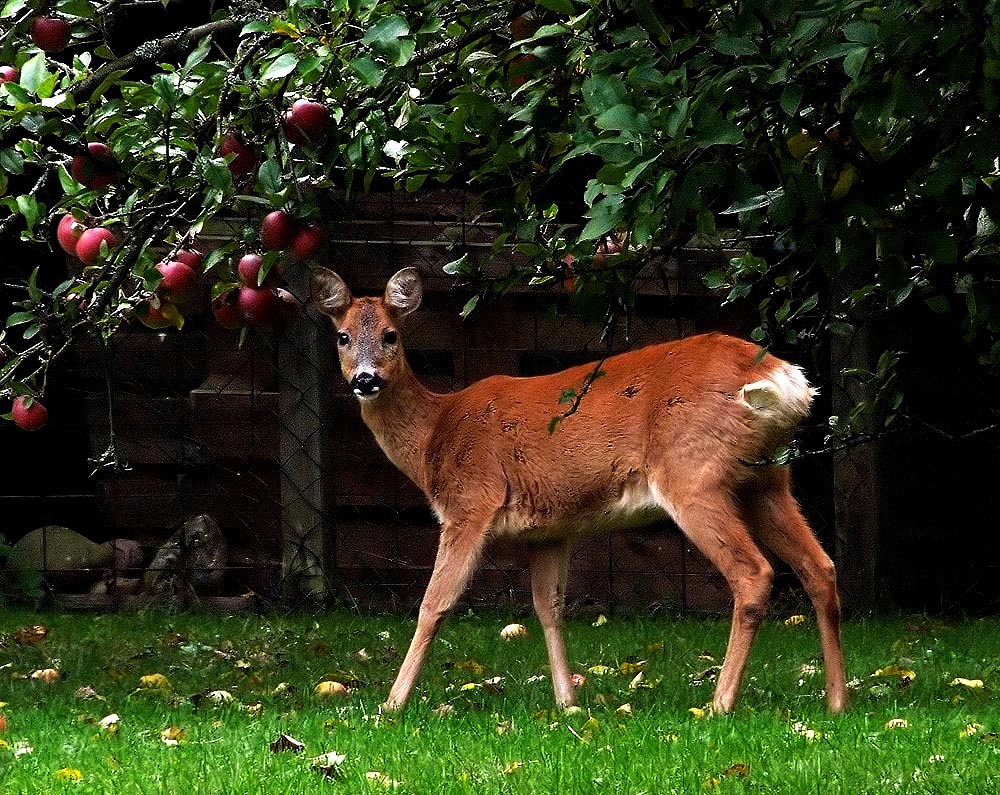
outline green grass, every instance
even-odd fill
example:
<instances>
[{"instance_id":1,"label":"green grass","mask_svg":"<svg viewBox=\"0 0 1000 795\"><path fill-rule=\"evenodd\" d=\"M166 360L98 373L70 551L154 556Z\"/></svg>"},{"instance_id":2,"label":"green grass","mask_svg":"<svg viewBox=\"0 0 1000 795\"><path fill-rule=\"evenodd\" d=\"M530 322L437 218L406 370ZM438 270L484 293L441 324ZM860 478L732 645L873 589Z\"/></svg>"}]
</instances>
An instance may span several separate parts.
<instances>
[{"instance_id":1,"label":"green grass","mask_svg":"<svg viewBox=\"0 0 1000 795\"><path fill-rule=\"evenodd\" d=\"M777 615L761 629L736 714L698 719L690 710L711 700L711 669L724 650L727 621L615 614L601 627L583 618L570 621L567 632L574 669L586 675L579 714L554 713L540 632L529 619L530 638L504 643L497 634L510 617L491 612L455 616L440 633L409 709L399 716L379 716L378 706L388 690L414 625L399 616L275 615L37 613L7 610L0 619L0 710L9 724L0 739L0 790L4 795L52 793L207 793L221 795L304 793L684 793L995 793L1000 791L1000 718L995 691L1000 667L1000 620L871 619L846 623L844 634L853 705L847 716L832 717L825 712L813 621L789 627ZM312 694L317 683L330 677L352 684L347 698L321 701ZM331 750L345 757L332 778L313 768L312 759ZM35 645L18 642L17 630L36 623L47 626L47 637ZM271 752L270 745L283 732L306 744L304 752ZM169 690L140 688L140 677L160 673L170 680ZM30 677L33 671L51 666L62 673L52 685ZM227 689L235 701L217 706L205 694ZM176 745L164 744L162 733L174 726L182 732ZM115 733L98 723L112 712L120 715ZM952 683L957 677L984 682L981 688ZM499 675L502 689L482 686Z\"/></svg>"}]
</instances>

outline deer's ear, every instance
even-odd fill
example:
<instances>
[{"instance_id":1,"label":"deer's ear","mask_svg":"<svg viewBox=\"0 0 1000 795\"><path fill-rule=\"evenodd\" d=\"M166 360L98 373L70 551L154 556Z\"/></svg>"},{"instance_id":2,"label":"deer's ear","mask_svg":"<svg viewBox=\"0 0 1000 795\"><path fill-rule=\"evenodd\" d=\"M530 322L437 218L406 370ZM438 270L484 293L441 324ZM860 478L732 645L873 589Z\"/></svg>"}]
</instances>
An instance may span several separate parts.
<instances>
[{"instance_id":1,"label":"deer's ear","mask_svg":"<svg viewBox=\"0 0 1000 795\"><path fill-rule=\"evenodd\" d=\"M318 310L332 317L340 316L352 302L353 297L344 280L337 274L327 268L315 267L311 275L311 300Z\"/></svg>"},{"instance_id":2,"label":"deer's ear","mask_svg":"<svg viewBox=\"0 0 1000 795\"><path fill-rule=\"evenodd\" d=\"M422 278L418 270L413 267L407 267L399 271L391 277L386 286L383 300L385 304L402 317L414 311L421 303L423 292Z\"/></svg>"}]
</instances>

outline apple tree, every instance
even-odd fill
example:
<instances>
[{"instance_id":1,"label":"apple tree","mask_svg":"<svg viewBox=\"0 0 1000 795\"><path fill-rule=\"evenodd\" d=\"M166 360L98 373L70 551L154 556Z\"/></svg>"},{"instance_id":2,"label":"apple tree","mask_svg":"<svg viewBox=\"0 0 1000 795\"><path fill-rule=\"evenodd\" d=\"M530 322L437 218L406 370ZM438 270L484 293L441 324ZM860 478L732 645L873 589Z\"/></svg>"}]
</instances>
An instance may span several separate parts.
<instances>
[{"instance_id":1,"label":"apple tree","mask_svg":"<svg viewBox=\"0 0 1000 795\"><path fill-rule=\"evenodd\" d=\"M459 258L447 268L471 289L468 306L519 283L541 290L572 281L575 306L612 321L630 310L632 279L649 261L666 261L690 242L722 247L720 229L734 229L742 255L704 275L723 301L751 301L760 315L753 337L768 345L814 347L902 311L946 316L990 375L1000 361L1000 310L996 292L998 139L994 131L1000 73L1000 32L996 3L889 1L878 5L846 0L684 4L669 8L649 0L546 0L502 3L356 0L163 0L155 25L134 22L155 3L124 0L4 0L0 52L0 239L13 256L3 264L7 306L0 388L6 398L43 399L49 364L84 334L111 335L126 322L180 328L192 282L208 273L218 322L247 334L274 326L287 299L278 277L311 261L320 247L329 192L462 185L502 223L492 268ZM871 387L837 427L845 435L876 430L900 415L896 352L889 348L872 366L842 373ZM231 242L205 256L197 247L200 230L222 215L238 220Z\"/></svg>"}]
</instances>

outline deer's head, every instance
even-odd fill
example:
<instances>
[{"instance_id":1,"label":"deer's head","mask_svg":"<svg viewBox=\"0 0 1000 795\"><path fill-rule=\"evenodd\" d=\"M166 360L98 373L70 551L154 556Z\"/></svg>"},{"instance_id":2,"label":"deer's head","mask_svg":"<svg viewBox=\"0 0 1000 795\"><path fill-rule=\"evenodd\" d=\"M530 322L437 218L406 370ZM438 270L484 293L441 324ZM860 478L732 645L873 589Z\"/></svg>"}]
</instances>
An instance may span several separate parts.
<instances>
[{"instance_id":1,"label":"deer's head","mask_svg":"<svg viewBox=\"0 0 1000 795\"><path fill-rule=\"evenodd\" d=\"M319 267L312 272L312 300L317 309L330 317L337 332L339 359L343 375L356 396L363 400L375 398L406 367L405 356L398 328L400 321L419 306L423 292L422 278L416 268L403 268L389 280L381 297L354 297L341 277L328 269Z\"/></svg>"}]
</instances>

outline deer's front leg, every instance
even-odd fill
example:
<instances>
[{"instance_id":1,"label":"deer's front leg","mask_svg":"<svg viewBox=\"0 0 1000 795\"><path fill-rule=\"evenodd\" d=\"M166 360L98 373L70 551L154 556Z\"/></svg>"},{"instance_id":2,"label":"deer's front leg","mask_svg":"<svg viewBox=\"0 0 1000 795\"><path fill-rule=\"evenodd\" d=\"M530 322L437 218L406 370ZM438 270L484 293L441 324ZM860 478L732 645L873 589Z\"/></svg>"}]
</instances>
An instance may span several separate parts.
<instances>
[{"instance_id":1,"label":"deer's front leg","mask_svg":"<svg viewBox=\"0 0 1000 795\"><path fill-rule=\"evenodd\" d=\"M416 629L408 650L383 709L395 710L403 708L409 699L431 644L442 624L465 589L477 565L485 540L486 524L481 522L468 522L462 525L446 523L442 529L434 568L420 607Z\"/></svg>"},{"instance_id":2,"label":"deer's front leg","mask_svg":"<svg viewBox=\"0 0 1000 795\"><path fill-rule=\"evenodd\" d=\"M564 641L562 622L565 603L565 593L570 545L566 540L538 546L532 550L530 560L531 585L534 608L542 628L550 664L550 672L557 706L564 708L575 705L577 701L571 678Z\"/></svg>"}]
</instances>

